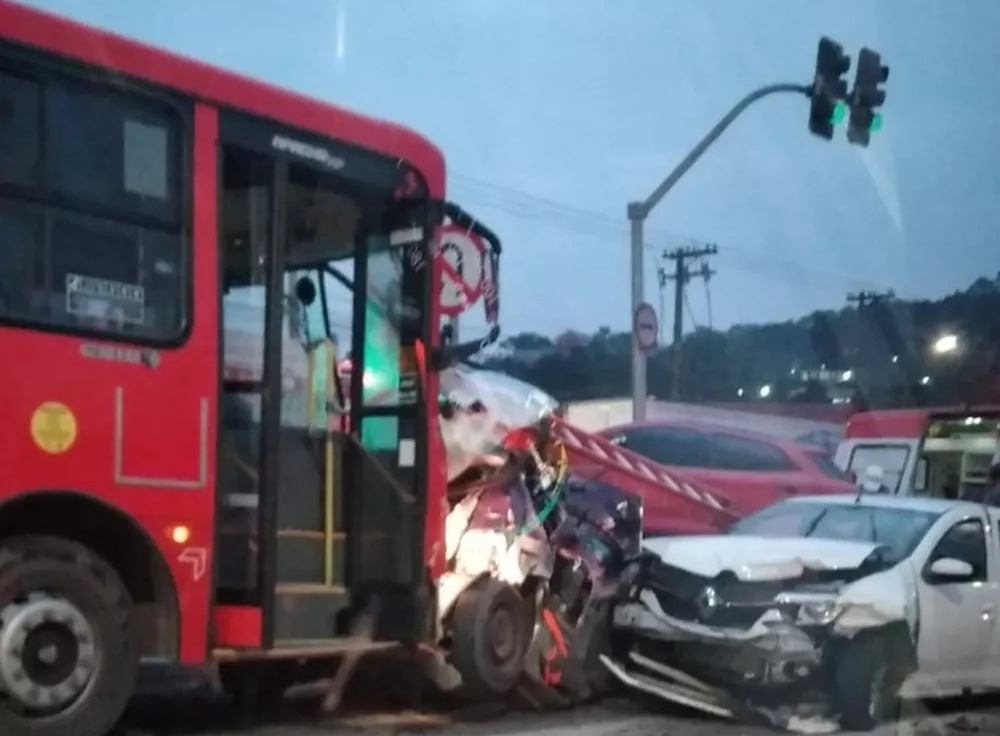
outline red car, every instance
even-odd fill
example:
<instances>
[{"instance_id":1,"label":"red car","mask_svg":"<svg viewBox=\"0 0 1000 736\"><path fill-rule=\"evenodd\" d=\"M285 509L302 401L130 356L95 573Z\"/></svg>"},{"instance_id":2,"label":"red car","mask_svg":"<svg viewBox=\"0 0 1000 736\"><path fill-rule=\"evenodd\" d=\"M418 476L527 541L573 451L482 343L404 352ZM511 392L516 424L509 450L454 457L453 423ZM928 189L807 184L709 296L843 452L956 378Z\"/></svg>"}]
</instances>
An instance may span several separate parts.
<instances>
[{"instance_id":1,"label":"red car","mask_svg":"<svg viewBox=\"0 0 1000 736\"><path fill-rule=\"evenodd\" d=\"M620 426L604 430L600 434L618 445L668 467L729 499L732 511L742 516L790 495L800 494L856 493L856 487L847 475L834 464L831 456L821 450L770 436L756 434L727 426L688 421L657 420L652 422Z\"/></svg>"}]
</instances>

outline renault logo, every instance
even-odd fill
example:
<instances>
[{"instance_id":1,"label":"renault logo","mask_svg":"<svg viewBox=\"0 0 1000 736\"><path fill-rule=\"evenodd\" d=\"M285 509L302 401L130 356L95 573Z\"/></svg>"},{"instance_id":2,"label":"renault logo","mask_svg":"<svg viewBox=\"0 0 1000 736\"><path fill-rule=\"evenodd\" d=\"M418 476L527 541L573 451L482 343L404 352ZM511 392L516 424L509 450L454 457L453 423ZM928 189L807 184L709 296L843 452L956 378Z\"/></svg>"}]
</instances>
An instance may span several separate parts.
<instances>
[{"instance_id":1,"label":"renault logo","mask_svg":"<svg viewBox=\"0 0 1000 736\"><path fill-rule=\"evenodd\" d=\"M696 609L698 614L701 619L706 620L713 616L722 603L722 601L718 595L717 591L711 586L706 586L695 600Z\"/></svg>"}]
</instances>

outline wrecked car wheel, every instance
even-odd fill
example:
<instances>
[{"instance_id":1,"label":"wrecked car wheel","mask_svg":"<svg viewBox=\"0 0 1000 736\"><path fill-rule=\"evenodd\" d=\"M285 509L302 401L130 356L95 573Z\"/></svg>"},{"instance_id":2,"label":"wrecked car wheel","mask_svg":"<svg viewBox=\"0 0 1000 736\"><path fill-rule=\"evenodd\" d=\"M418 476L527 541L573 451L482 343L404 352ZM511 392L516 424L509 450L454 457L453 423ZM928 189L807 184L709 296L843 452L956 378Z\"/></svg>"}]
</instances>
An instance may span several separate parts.
<instances>
[{"instance_id":1,"label":"wrecked car wheel","mask_svg":"<svg viewBox=\"0 0 1000 736\"><path fill-rule=\"evenodd\" d=\"M835 709L840 715L841 727L847 730L870 730L883 723L895 720L899 712L899 690L910 667L911 655L909 642L903 634L891 629L860 634L839 645L835 663L833 700Z\"/></svg>"},{"instance_id":2,"label":"wrecked car wheel","mask_svg":"<svg viewBox=\"0 0 1000 736\"><path fill-rule=\"evenodd\" d=\"M523 672L530 634L528 617L521 595L511 586L487 578L479 581L463 592L456 602L452 616L451 661L461 675L465 688L471 693L487 697L508 694L513 688Z\"/></svg>"}]
</instances>

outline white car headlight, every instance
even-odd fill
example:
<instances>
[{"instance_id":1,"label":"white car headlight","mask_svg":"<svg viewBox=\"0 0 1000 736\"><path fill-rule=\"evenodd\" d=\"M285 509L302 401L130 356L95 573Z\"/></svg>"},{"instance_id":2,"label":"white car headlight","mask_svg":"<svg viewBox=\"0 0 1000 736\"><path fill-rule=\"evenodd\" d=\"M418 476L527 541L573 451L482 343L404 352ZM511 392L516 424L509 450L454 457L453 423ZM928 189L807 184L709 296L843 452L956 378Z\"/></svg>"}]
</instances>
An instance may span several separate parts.
<instances>
[{"instance_id":1,"label":"white car headlight","mask_svg":"<svg viewBox=\"0 0 1000 736\"><path fill-rule=\"evenodd\" d=\"M807 602L800 605L797 619L797 623L804 625L826 625L836 620L843 611L843 607L835 600Z\"/></svg>"},{"instance_id":2,"label":"white car headlight","mask_svg":"<svg viewBox=\"0 0 1000 736\"><path fill-rule=\"evenodd\" d=\"M778 603L798 607L795 623L799 625L826 625L831 623L841 615L844 607L839 603L837 598L828 594L804 593L789 592L779 595L776 600Z\"/></svg>"}]
</instances>

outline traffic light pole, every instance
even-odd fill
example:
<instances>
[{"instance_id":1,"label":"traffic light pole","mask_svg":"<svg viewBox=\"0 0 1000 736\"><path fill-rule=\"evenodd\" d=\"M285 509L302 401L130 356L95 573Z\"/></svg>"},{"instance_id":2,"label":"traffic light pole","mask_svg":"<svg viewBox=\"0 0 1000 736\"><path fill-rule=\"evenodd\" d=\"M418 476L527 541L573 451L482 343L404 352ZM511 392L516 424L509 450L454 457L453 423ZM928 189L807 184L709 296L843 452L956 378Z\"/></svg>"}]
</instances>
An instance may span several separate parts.
<instances>
[{"instance_id":1,"label":"traffic light pole","mask_svg":"<svg viewBox=\"0 0 1000 736\"><path fill-rule=\"evenodd\" d=\"M632 313L629 320L631 325L635 312L644 301L644 223L651 212L689 169L696 163L705 152L747 108L764 97L782 93L793 93L811 96L814 86L788 83L780 83L762 87L751 92L738 102L690 151L674 169L645 200L627 203L627 211L631 234L631 281ZM632 389L633 421L644 421L646 417L647 377L647 358L640 350L637 341L633 339L632 370Z\"/></svg>"}]
</instances>

